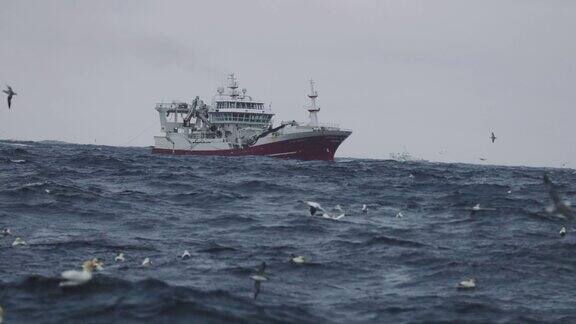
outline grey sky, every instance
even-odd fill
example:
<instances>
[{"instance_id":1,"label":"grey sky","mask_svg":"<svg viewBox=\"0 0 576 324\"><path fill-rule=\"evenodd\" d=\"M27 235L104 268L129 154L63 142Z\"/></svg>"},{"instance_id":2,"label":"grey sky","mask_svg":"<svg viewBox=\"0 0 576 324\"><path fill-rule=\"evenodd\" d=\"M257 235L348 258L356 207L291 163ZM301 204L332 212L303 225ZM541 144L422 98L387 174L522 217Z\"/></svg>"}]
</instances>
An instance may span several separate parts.
<instances>
[{"instance_id":1,"label":"grey sky","mask_svg":"<svg viewBox=\"0 0 576 324\"><path fill-rule=\"evenodd\" d=\"M576 45L573 34L576 29L576 1L501 0L497 1L310 0L268 1L48 1L0 0L0 83L10 83L19 94L13 99L14 110L8 111L3 101L0 107L0 137L27 140L55 139L78 143L122 145L158 120L153 104L161 100L189 100L197 94L208 100L230 72L237 73L241 87L247 87L250 95L272 104L278 120L306 120L305 97L310 76L318 83L321 122L334 122L355 132L341 147L337 156L387 158L391 152L406 152L433 161L479 162L478 157L488 158L486 163L519 165L576 166L576 140L573 128L576 115ZM156 124L130 145L153 145L152 136L160 132ZM488 143L491 129L499 138L495 145Z\"/></svg>"}]
</instances>

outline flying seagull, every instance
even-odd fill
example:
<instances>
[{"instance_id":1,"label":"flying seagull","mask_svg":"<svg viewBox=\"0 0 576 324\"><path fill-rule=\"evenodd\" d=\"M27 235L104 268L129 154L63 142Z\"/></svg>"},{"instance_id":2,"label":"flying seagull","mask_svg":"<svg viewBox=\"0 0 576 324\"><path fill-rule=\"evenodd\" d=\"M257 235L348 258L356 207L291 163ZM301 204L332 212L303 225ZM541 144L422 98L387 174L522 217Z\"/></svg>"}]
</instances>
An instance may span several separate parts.
<instances>
[{"instance_id":1,"label":"flying seagull","mask_svg":"<svg viewBox=\"0 0 576 324\"><path fill-rule=\"evenodd\" d=\"M491 132L491 134L490 138L492 142L493 144L497 138L494 133L495 132Z\"/></svg>"},{"instance_id":2,"label":"flying seagull","mask_svg":"<svg viewBox=\"0 0 576 324\"><path fill-rule=\"evenodd\" d=\"M260 292L261 282L269 280L268 279L265 275L266 263L262 261L262 263L257 272L256 272L249 277L253 280L254 280L254 287L255 289L254 294L254 298L255 300Z\"/></svg>"},{"instance_id":3,"label":"flying seagull","mask_svg":"<svg viewBox=\"0 0 576 324\"><path fill-rule=\"evenodd\" d=\"M16 95L18 94L12 90L11 86L7 85L7 90L3 90L3 92L7 94L8 96L7 95L8 108L11 109L11 104L12 98L15 94Z\"/></svg>"}]
</instances>

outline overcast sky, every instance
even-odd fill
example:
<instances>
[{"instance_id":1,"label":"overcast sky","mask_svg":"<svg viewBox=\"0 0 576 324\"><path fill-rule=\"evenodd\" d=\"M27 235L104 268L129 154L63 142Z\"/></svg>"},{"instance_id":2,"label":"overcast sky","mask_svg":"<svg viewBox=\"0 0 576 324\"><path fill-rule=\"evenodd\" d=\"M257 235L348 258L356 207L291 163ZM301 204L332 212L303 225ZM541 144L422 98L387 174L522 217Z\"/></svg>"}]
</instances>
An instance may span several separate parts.
<instances>
[{"instance_id":1,"label":"overcast sky","mask_svg":"<svg viewBox=\"0 0 576 324\"><path fill-rule=\"evenodd\" d=\"M0 84L10 83L19 94L14 99L12 111L0 104L0 138L31 140L53 139L77 143L147 146L160 131L154 104L162 100L189 100L197 95L208 100L230 72L236 72L241 87L246 87L250 95L272 105L277 120L306 120L308 78L315 78L319 95L320 121L337 123L354 131L337 152L340 157L387 158L390 153L406 152L428 160L518 165L576 167L576 39L576 1L512 0L442 1L367 0L207 1L54 1L0 0ZM496 144L490 144L489 136L492 129L498 137Z\"/></svg>"}]
</instances>

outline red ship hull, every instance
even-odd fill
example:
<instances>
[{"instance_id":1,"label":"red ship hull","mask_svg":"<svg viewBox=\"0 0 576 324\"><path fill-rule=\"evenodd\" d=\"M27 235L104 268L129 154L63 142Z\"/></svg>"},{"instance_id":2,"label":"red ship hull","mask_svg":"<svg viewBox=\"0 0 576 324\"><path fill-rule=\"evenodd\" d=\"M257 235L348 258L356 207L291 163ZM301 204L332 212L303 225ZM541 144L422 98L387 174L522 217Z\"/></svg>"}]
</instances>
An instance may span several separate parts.
<instances>
[{"instance_id":1,"label":"red ship hull","mask_svg":"<svg viewBox=\"0 0 576 324\"><path fill-rule=\"evenodd\" d=\"M190 155L204 155L227 156L249 156L253 155L306 160L320 160L333 161L335 152L339 146L348 136L325 135L327 136L321 136L307 137L270 143L252 146L247 148L239 149L217 150L192 150L153 148L152 152L159 154Z\"/></svg>"}]
</instances>

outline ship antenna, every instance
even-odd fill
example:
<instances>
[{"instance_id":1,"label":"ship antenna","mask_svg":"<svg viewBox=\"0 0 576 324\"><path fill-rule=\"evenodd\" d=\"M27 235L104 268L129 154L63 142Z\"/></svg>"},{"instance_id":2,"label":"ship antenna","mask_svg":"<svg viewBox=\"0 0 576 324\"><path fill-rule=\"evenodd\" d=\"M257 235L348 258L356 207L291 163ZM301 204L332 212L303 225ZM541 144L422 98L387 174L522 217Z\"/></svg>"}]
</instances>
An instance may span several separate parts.
<instances>
[{"instance_id":1,"label":"ship antenna","mask_svg":"<svg viewBox=\"0 0 576 324\"><path fill-rule=\"evenodd\" d=\"M314 87L315 83L311 78L310 80L310 94L307 96L311 99L311 104L308 110L310 114L310 121L309 125L312 126L318 126L318 117L317 115L321 108L317 106L316 101L318 94Z\"/></svg>"}]
</instances>

